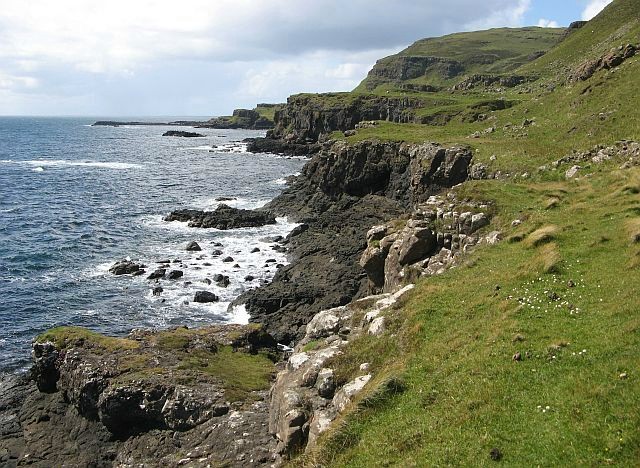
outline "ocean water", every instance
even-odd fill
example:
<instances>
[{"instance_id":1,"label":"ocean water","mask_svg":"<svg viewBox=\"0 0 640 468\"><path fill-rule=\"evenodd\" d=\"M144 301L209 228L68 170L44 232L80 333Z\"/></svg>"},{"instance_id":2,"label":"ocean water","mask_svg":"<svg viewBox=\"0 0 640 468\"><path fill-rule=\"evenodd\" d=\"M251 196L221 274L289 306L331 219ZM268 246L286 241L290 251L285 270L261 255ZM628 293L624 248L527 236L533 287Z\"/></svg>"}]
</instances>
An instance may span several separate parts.
<instances>
[{"instance_id":1,"label":"ocean water","mask_svg":"<svg viewBox=\"0 0 640 468\"><path fill-rule=\"evenodd\" d=\"M239 141L262 134L254 131L198 129L205 138L183 138L161 137L168 127L90 127L95 118L0 118L0 371L11 371L28 366L31 339L44 330L59 325L76 325L111 334L125 334L133 328L157 328L181 325L195 326L223 322L245 322L247 313L240 309L229 310L229 303L247 288L254 288L273 277L277 263L286 263L285 256L272 250L274 236L287 234L295 225L282 218L273 226L225 231L190 228L184 223L166 223L161 218L172 210L182 208L216 209L218 197L232 197L231 206L251 208L261 206L282 190L286 177L299 172L305 160L264 154L249 154ZM142 277L114 276L107 271L115 261L128 257L147 264L147 274L160 266L157 262L171 259L173 268L184 271L184 277L176 281L162 280L157 284ZM191 302L196 290L212 291L222 299L218 303L202 305ZM229 275L231 282L227 289L205 282L216 274ZM202 252L186 252L185 245L194 239L202 246ZM159 284L165 291L159 296L152 296L151 289ZM220 258L210 255L215 248L224 251ZM226 255L234 258L233 264L220 261ZM254 281L244 281L248 274L256 277ZM251 253L256 246L261 252Z\"/></svg>"}]
</instances>

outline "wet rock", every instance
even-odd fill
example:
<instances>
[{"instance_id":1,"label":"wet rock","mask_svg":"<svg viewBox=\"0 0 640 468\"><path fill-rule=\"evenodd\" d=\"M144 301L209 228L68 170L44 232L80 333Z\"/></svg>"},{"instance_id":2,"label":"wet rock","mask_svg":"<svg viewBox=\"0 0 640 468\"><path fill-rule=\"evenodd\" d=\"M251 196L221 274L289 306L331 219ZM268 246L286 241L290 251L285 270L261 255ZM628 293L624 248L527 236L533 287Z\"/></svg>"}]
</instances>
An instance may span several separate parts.
<instances>
[{"instance_id":1,"label":"wet rock","mask_svg":"<svg viewBox=\"0 0 640 468\"><path fill-rule=\"evenodd\" d=\"M225 263L230 263L234 262L234 261L233 257L229 256L225 257L222 261Z\"/></svg>"},{"instance_id":2,"label":"wet rock","mask_svg":"<svg viewBox=\"0 0 640 468\"><path fill-rule=\"evenodd\" d=\"M188 138L205 137L203 136L205 135L194 132L180 131L175 130L171 130L166 132L161 136L170 137L181 137Z\"/></svg>"},{"instance_id":3,"label":"wet rock","mask_svg":"<svg viewBox=\"0 0 640 468\"><path fill-rule=\"evenodd\" d=\"M152 289L152 295L155 296L160 296L164 290L163 289L163 288L158 286Z\"/></svg>"},{"instance_id":4,"label":"wet rock","mask_svg":"<svg viewBox=\"0 0 640 468\"><path fill-rule=\"evenodd\" d=\"M247 282L250 282L255 280L255 277L252 275L248 275L243 279Z\"/></svg>"},{"instance_id":5,"label":"wet rock","mask_svg":"<svg viewBox=\"0 0 640 468\"><path fill-rule=\"evenodd\" d=\"M136 275L143 274L146 266L142 264L127 260L123 260L116 263L110 267L109 271L113 274L118 276L128 274Z\"/></svg>"},{"instance_id":6,"label":"wet rock","mask_svg":"<svg viewBox=\"0 0 640 468\"><path fill-rule=\"evenodd\" d=\"M193 302L200 303L207 303L218 302L220 298L213 293L206 291L197 291L194 297Z\"/></svg>"},{"instance_id":7,"label":"wet rock","mask_svg":"<svg viewBox=\"0 0 640 468\"><path fill-rule=\"evenodd\" d=\"M147 277L147 279L152 280L160 279L164 277L166 273L166 269L164 268L158 268Z\"/></svg>"},{"instance_id":8,"label":"wet rock","mask_svg":"<svg viewBox=\"0 0 640 468\"><path fill-rule=\"evenodd\" d=\"M201 251L202 249L199 244L195 241L192 241L187 244L186 249L188 251L194 252L195 251Z\"/></svg>"},{"instance_id":9,"label":"wet rock","mask_svg":"<svg viewBox=\"0 0 640 468\"><path fill-rule=\"evenodd\" d=\"M252 249L250 253L256 253L261 251L260 248L255 247L255 248Z\"/></svg>"},{"instance_id":10,"label":"wet rock","mask_svg":"<svg viewBox=\"0 0 640 468\"><path fill-rule=\"evenodd\" d=\"M222 203L213 211L188 210L188 209L174 211L164 218L165 222L177 221L188 222L189 227L210 228L214 228L224 230L248 227L257 227L276 223L275 217L266 212L240 209L230 207Z\"/></svg>"},{"instance_id":11,"label":"wet rock","mask_svg":"<svg viewBox=\"0 0 640 468\"><path fill-rule=\"evenodd\" d=\"M211 255L214 257L218 257L223 255L223 251L221 250L216 250L218 249L211 251Z\"/></svg>"},{"instance_id":12,"label":"wet rock","mask_svg":"<svg viewBox=\"0 0 640 468\"><path fill-rule=\"evenodd\" d=\"M183 271L177 270L171 270L167 276L167 278L170 280L176 280L182 277L183 277L184 273Z\"/></svg>"},{"instance_id":13,"label":"wet rock","mask_svg":"<svg viewBox=\"0 0 640 468\"><path fill-rule=\"evenodd\" d=\"M217 280L216 282L217 286L225 288L230 285L230 280L229 276L223 276L223 277Z\"/></svg>"}]
</instances>

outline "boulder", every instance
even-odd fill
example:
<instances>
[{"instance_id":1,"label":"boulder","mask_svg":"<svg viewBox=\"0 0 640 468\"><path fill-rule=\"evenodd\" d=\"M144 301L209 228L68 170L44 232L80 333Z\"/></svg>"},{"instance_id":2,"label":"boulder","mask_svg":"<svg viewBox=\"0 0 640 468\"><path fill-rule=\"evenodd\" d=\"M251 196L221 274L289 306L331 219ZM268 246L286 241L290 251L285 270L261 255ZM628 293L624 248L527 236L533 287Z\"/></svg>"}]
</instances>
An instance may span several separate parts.
<instances>
[{"instance_id":1,"label":"boulder","mask_svg":"<svg viewBox=\"0 0 640 468\"><path fill-rule=\"evenodd\" d=\"M170 280L176 280L180 278L184 275L183 271L177 270L173 270L171 271L170 271L167 277Z\"/></svg>"},{"instance_id":2,"label":"boulder","mask_svg":"<svg viewBox=\"0 0 640 468\"><path fill-rule=\"evenodd\" d=\"M194 297L193 302L200 303L209 303L218 302L220 298L213 293L206 291L197 291Z\"/></svg>"},{"instance_id":3,"label":"boulder","mask_svg":"<svg viewBox=\"0 0 640 468\"><path fill-rule=\"evenodd\" d=\"M353 400L356 395L362 391L362 390L372 377L370 373L356 378L342 387L334 396L332 402L338 412L343 412Z\"/></svg>"},{"instance_id":4,"label":"boulder","mask_svg":"<svg viewBox=\"0 0 640 468\"><path fill-rule=\"evenodd\" d=\"M195 241L192 241L187 244L186 249L188 251L194 252L195 251L201 251L202 249L199 244Z\"/></svg>"},{"instance_id":5,"label":"boulder","mask_svg":"<svg viewBox=\"0 0 640 468\"><path fill-rule=\"evenodd\" d=\"M166 269L164 268L158 268L147 277L147 279L152 280L164 278L164 277L166 273Z\"/></svg>"},{"instance_id":6,"label":"boulder","mask_svg":"<svg viewBox=\"0 0 640 468\"><path fill-rule=\"evenodd\" d=\"M128 274L137 275L144 274L144 269L146 266L142 264L136 263L132 261L127 260L123 260L118 262L111 266L109 270L112 274L117 275L123 275Z\"/></svg>"},{"instance_id":7,"label":"boulder","mask_svg":"<svg viewBox=\"0 0 640 468\"><path fill-rule=\"evenodd\" d=\"M575 165L566 171L565 176L566 179L571 179L576 177L581 168L581 166Z\"/></svg>"}]
</instances>

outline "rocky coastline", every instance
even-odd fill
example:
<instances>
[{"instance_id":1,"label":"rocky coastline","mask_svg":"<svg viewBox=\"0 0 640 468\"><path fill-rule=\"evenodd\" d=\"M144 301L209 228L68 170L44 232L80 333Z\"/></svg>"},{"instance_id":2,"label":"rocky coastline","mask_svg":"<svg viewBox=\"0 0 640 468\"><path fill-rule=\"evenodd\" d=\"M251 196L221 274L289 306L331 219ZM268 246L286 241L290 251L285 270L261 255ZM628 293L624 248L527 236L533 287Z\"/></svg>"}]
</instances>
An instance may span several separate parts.
<instances>
[{"instance_id":1,"label":"rocky coastline","mask_svg":"<svg viewBox=\"0 0 640 468\"><path fill-rule=\"evenodd\" d=\"M214 212L178 210L165 217L165 221L186 221L197 227L238 228L275 222L275 216L287 216L301 224L278 244L290 257L291 264L280 267L271 283L244 292L232 305L246 307L251 325L133 332L126 338L111 338L71 328L40 335L33 345L34 366L29 377L13 377L3 382L5 388L0 405L0 458L7 466L71 464L103 466L181 466L209 466L222 463L231 466L278 466L292 453L312 446L316 438L368 382L366 371L356 381L333 383L327 361L354 337L384 329L383 319L378 320L396 292L419 277L439 273L454 265L460 254L480 243L498 241L499 232L485 237L476 234L489 223L490 208L439 195L470 178L472 154L468 148L367 141L352 145L328 141L314 144L318 151L281 194L259 211L241 210L222 205ZM144 274L144 265L115 264L113 274ZM371 313L365 321L354 322L352 304L365 304ZM239 366L256 371L241 382L230 381L229 370L237 374ZM304 350L311 340L322 341L312 353ZM313 393L312 406L301 405Z\"/></svg>"}]
</instances>

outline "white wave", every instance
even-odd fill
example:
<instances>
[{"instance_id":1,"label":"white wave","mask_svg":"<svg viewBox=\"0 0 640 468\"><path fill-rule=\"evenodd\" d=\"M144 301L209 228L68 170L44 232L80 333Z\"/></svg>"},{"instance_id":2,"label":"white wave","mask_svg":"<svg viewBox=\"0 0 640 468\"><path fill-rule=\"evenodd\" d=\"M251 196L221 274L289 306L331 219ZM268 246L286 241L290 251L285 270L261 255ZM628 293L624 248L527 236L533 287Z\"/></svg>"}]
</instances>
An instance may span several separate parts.
<instances>
[{"instance_id":1,"label":"white wave","mask_svg":"<svg viewBox=\"0 0 640 468\"><path fill-rule=\"evenodd\" d=\"M201 145L203 146L189 147L183 148L183 150L194 150L211 151L215 150L215 148L209 145Z\"/></svg>"},{"instance_id":2,"label":"white wave","mask_svg":"<svg viewBox=\"0 0 640 468\"><path fill-rule=\"evenodd\" d=\"M118 162L85 161L55 160L27 160L23 161L3 160L0 163L6 163L31 166L36 166L36 169L40 168L44 170L44 167L64 167L68 166L77 167L91 167L109 169L136 169L144 167L143 165L130 163Z\"/></svg>"},{"instance_id":3,"label":"white wave","mask_svg":"<svg viewBox=\"0 0 640 468\"><path fill-rule=\"evenodd\" d=\"M219 196L217 197L209 197L196 200L192 203L195 208L206 210L215 210L221 203L234 208L247 209L255 209L263 207L270 199L253 199L240 197L236 197L231 200L218 200Z\"/></svg>"},{"instance_id":4,"label":"white wave","mask_svg":"<svg viewBox=\"0 0 640 468\"><path fill-rule=\"evenodd\" d=\"M172 229L183 238L154 251L149 257L137 259L147 265L146 274L136 277L121 277L118 281L131 282L146 289L145 299L162 310L154 320L158 321L157 325L170 325L172 320L209 323L216 321L239 323L246 323L248 316L243 308L229 308L230 303L246 290L255 288L266 282L271 281L278 270L278 265L288 264L286 253L273 250L275 244L269 240L275 236L285 236L297 225L284 218L277 218L277 224L253 228L245 228L223 231L213 229L189 228L186 223L164 222L160 216L143 218L147 226L156 229ZM157 268L165 268L168 274L171 270L183 271L183 276L177 280L162 279L156 282L147 281L146 277ZM197 291L209 291L219 296L219 302L204 304L193 303L193 299ZM185 247L190 240L197 241L203 250L196 252L186 252ZM225 288L214 281L216 275L229 276L229 285ZM105 272L117 259L109 263L94 267L93 272ZM163 289L160 295L153 295L153 288L159 286ZM158 260L170 260L169 264L159 264ZM232 261L224 262L225 257L232 257ZM219 256L215 250L222 251Z\"/></svg>"},{"instance_id":5,"label":"white wave","mask_svg":"<svg viewBox=\"0 0 640 468\"><path fill-rule=\"evenodd\" d=\"M287 178L278 178L280 179L277 179L273 182L277 185L286 185L287 183Z\"/></svg>"},{"instance_id":6,"label":"white wave","mask_svg":"<svg viewBox=\"0 0 640 468\"><path fill-rule=\"evenodd\" d=\"M225 144L219 145L215 147L210 151L217 153L243 154L248 152L247 149L248 145L246 143L238 142L232 142Z\"/></svg>"},{"instance_id":7,"label":"white wave","mask_svg":"<svg viewBox=\"0 0 640 468\"><path fill-rule=\"evenodd\" d=\"M232 317L232 323L244 324L248 324L250 316L244 304L240 304L242 305L235 306L231 308L230 313Z\"/></svg>"},{"instance_id":8,"label":"white wave","mask_svg":"<svg viewBox=\"0 0 640 468\"><path fill-rule=\"evenodd\" d=\"M44 168L40 166L37 167L33 169L32 170L32 171L37 172L44 172Z\"/></svg>"}]
</instances>

